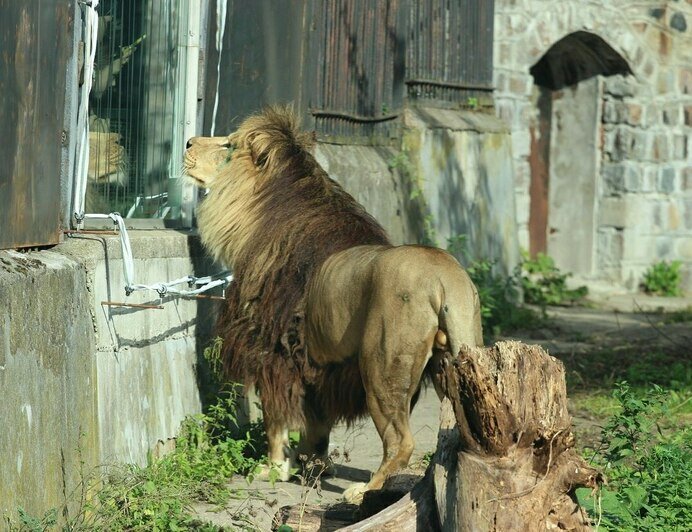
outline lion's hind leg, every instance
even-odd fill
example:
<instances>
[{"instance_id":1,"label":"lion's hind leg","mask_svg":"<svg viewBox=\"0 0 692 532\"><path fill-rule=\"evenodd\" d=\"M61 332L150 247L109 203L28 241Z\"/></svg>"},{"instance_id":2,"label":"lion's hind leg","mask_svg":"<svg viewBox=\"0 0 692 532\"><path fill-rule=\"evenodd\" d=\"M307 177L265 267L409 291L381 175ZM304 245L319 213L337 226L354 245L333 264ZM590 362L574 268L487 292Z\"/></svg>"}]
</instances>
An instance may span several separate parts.
<instances>
[{"instance_id":1,"label":"lion's hind leg","mask_svg":"<svg viewBox=\"0 0 692 532\"><path fill-rule=\"evenodd\" d=\"M350 502L360 502L364 491L381 488L388 476L407 466L414 449L414 440L410 428L410 412L411 400L419 388L425 366L430 356L437 327L436 318L431 315L428 321L423 314L406 324L407 334L392 334L391 330L386 333L383 326L388 320L384 317L371 320L367 327L363 346L361 375L365 386L368 409L382 441L383 449L383 458L380 466L366 485L355 485L344 492L344 498Z\"/></svg>"}]
</instances>

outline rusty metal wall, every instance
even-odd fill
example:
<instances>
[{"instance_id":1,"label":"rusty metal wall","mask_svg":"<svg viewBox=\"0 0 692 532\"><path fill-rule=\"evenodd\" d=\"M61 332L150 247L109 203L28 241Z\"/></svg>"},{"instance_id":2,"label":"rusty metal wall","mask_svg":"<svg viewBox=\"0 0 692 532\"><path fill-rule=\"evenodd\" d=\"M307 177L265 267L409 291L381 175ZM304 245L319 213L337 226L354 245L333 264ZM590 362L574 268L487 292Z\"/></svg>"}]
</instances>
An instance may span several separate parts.
<instances>
[{"instance_id":1,"label":"rusty metal wall","mask_svg":"<svg viewBox=\"0 0 692 532\"><path fill-rule=\"evenodd\" d=\"M451 104L476 106L492 94L493 50L493 20L494 0L428 0L420 3L414 0L410 4L410 17L407 60L407 96L413 100L429 100Z\"/></svg>"},{"instance_id":2,"label":"rusty metal wall","mask_svg":"<svg viewBox=\"0 0 692 532\"><path fill-rule=\"evenodd\" d=\"M41 246L58 243L60 234L61 184L61 144L67 140L63 130L67 63L72 55L74 23L74 3L64 0L20 2L13 0L0 0L0 171L0 249Z\"/></svg>"},{"instance_id":3,"label":"rusty metal wall","mask_svg":"<svg viewBox=\"0 0 692 532\"><path fill-rule=\"evenodd\" d=\"M423 101L428 105L448 107L475 107L492 103L492 49L494 4L492 0L262 0L250 3L229 0L221 58L214 42L218 24L214 12L209 33L205 86L205 132L209 133L213 122L217 134L231 129L245 116L267 103L293 101L307 128L314 128L322 142L388 144L400 136L400 113L405 104Z\"/></svg>"},{"instance_id":4,"label":"rusty metal wall","mask_svg":"<svg viewBox=\"0 0 692 532\"><path fill-rule=\"evenodd\" d=\"M368 0L353 0L346 2L338 0L318 1L312 1L310 47L313 54L311 61L315 67L314 84L310 92L309 109L315 120L315 127L322 140L333 141L354 137L368 137L372 140L384 140L398 136L398 116L402 105L405 50L401 1L375 2Z\"/></svg>"},{"instance_id":5,"label":"rusty metal wall","mask_svg":"<svg viewBox=\"0 0 692 532\"><path fill-rule=\"evenodd\" d=\"M257 111L267 104L290 103L303 115L304 107L301 101L303 78L304 12L306 0L228 0L226 17L221 50L217 49L216 40L219 24L215 2L210 2L210 22L208 33L204 98L204 134L210 134L213 124L215 135L226 134L233 130L243 118Z\"/></svg>"}]
</instances>

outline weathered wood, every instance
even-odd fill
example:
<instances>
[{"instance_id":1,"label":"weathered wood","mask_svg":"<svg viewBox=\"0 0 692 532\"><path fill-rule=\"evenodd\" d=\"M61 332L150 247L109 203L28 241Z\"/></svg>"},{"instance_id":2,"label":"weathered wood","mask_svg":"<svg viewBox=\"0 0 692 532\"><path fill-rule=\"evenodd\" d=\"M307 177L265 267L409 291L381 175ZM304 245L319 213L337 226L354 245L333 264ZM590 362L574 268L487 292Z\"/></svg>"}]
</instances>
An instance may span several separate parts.
<instances>
[{"instance_id":1,"label":"weathered wood","mask_svg":"<svg viewBox=\"0 0 692 532\"><path fill-rule=\"evenodd\" d=\"M352 523L358 519L359 509L357 505L342 503L325 507L313 505L300 504L282 507L274 517L272 530L276 530L281 525L288 525L294 530L302 532L329 532L337 530Z\"/></svg>"},{"instance_id":2,"label":"weathered wood","mask_svg":"<svg viewBox=\"0 0 692 532\"><path fill-rule=\"evenodd\" d=\"M501 342L490 348L463 348L456 358L446 353L436 374L446 397L442 403L438 447L424 478L403 498L373 516L339 530L346 532L377 530L511 531L516 530L558 530L581 531L590 529L589 521L577 503L574 494L578 486L596 487L602 480L600 473L591 467L575 452L562 363L538 347L514 342Z\"/></svg>"},{"instance_id":3,"label":"weathered wood","mask_svg":"<svg viewBox=\"0 0 692 532\"><path fill-rule=\"evenodd\" d=\"M414 530L434 531L440 529L437 520L432 485L432 473L430 467L424 478L416 484L412 490L397 502L372 516L355 524L339 529L342 532L390 531L394 532Z\"/></svg>"}]
</instances>

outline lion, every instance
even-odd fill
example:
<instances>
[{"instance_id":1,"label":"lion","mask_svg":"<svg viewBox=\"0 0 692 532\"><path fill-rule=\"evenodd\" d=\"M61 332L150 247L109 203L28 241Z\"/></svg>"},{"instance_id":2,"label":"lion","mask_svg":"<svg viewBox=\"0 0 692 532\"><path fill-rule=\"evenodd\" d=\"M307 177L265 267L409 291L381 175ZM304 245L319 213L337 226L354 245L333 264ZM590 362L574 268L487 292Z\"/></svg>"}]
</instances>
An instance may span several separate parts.
<instances>
[{"instance_id":1,"label":"lion","mask_svg":"<svg viewBox=\"0 0 692 532\"><path fill-rule=\"evenodd\" d=\"M281 467L283 481L289 478L288 429L300 430L298 454L326 461L331 428L339 421L352 422L369 413L382 440L383 459L368 483L351 486L343 497L357 503L366 490L379 489L388 476L407 465L415 446L408 418L425 376L433 373L433 363L446 350L457 353L462 344L482 345L479 296L473 282L454 257L443 250L416 245L393 246L379 223L319 165L312 153L314 136L300 130L295 116L288 107L270 107L246 120L229 136L191 138L184 156L186 173L209 192L198 209L198 226L201 240L214 257L232 267L235 280L227 290L224 308L219 318L218 331L223 340L223 368L226 378L255 387L259 394L268 442L268 459Z\"/></svg>"}]
</instances>

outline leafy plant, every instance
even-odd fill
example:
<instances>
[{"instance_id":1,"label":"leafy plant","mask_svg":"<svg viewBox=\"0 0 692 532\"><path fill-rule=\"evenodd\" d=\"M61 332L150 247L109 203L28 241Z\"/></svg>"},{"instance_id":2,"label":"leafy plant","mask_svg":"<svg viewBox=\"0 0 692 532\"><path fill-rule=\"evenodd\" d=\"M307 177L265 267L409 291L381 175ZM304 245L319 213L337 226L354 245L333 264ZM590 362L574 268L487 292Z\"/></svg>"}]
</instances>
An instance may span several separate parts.
<instances>
[{"instance_id":1,"label":"leafy plant","mask_svg":"<svg viewBox=\"0 0 692 532\"><path fill-rule=\"evenodd\" d=\"M603 468L609 479L609 486L600 490L593 498L587 489L576 490L580 502L600 524L605 530L630 531L652 530L661 531L686 530L692 519L692 501L688 496L692 480L692 432L688 427L665 437L658 427L657 419L665 412L665 391L655 384L642 396L637 396L628 383L623 381L616 384L613 394L620 408L602 429L601 442L592 459Z\"/></svg>"},{"instance_id":2,"label":"leafy plant","mask_svg":"<svg viewBox=\"0 0 692 532\"><path fill-rule=\"evenodd\" d=\"M235 474L249 475L253 472L259 461L252 457L253 445L251 434L247 432L240 438L235 435L238 430L236 423L236 390L232 389L219 396L218 402L210 407L206 413L187 417L182 423L174 451L157 460L151 460L147 468L133 465L111 468L93 506L93 513L111 529L136 530L186 530L198 525L191 515L190 507L193 501L202 500L221 505L231 495L227 487L228 480Z\"/></svg>"},{"instance_id":3,"label":"leafy plant","mask_svg":"<svg viewBox=\"0 0 692 532\"><path fill-rule=\"evenodd\" d=\"M642 287L645 292L651 294L672 297L681 295L680 284L681 280L680 269L682 264L681 261L675 260L670 262L664 261L660 261L654 264L645 272Z\"/></svg>"},{"instance_id":4,"label":"leafy plant","mask_svg":"<svg viewBox=\"0 0 692 532\"><path fill-rule=\"evenodd\" d=\"M194 502L205 501L215 504L222 504L232 495L227 485L229 478L236 474L251 476L263 457L259 456L255 442L258 435L255 425L245 429L238 426L236 415L238 392L234 386L219 394L216 402L209 406L206 412L185 418L181 424L173 451L158 459L150 458L147 467L136 465L101 466L95 474L86 475L80 470L81 481L73 496L78 500L67 501L61 510L65 523L61 530L128 530L157 531L198 530L208 531L219 530L215 526L203 524L196 520L191 509ZM5 516L6 526L13 532L39 532L56 529L58 510L52 509L40 518L30 516L23 509L18 508L18 520ZM77 513L70 513L70 507L78 507Z\"/></svg>"},{"instance_id":5,"label":"leafy plant","mask_svg":"<svg viewBox=\"0 0 692 532\"><path fill-rule=\"evenodd\" d=\"M10 520L9 516L5 516L5 520L7 527L10 531L33 532L45 532L51 530L53 530L57 522L57 510L53 508L44 513L42 517L35 517L26 512L24 508L18 506L17 513L20 522L16 524Z\"/></svg>"},{"instance_id":6,"label":"leafy plant","mask_svg":"<svg viewBox=\"0 0 692 532\"><path fill-rule=\"evenodd\" d=\"M586 286L582 286L575 289L568 289L566 281L571 274L560 272L551 257L539 252L533 260L526 251L522 251L522 261L517 275L521 280L521 284L524 294L524 300L528 303L536 304L542 307L549 305L560 305L571 304L587 296L588 290Z\"/></svg>"}]
</instances>

